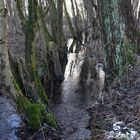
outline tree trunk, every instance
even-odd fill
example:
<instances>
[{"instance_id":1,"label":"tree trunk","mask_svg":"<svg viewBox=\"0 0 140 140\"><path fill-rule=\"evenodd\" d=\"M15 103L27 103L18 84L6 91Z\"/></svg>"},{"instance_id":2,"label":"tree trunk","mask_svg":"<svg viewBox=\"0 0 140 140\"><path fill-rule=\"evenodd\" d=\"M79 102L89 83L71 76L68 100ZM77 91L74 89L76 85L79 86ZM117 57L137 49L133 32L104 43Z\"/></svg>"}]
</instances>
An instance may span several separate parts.
<instances>
[{"instance_id":1,"label":"tree trunk","mask_svg":"<svg viewBox=\"0 0 140 140\"><path fill-rule=\"evenodd\" d=\"M32 70L35 69L35 43L34 45L35 37L35 33L37 13L36 4L37 1L35 0L28 0L28 13L29 11L28 19L26 27L25 38L26 36L25 41L25 60L26 66L28 70L30 75L31 75L31 80L33 76L33 74L32 76L33 72Z\"/></svg>"},{"instance_id":2,"label":"tree trunk","mask_svg":"<svg viewBox=\"0 0 140 140\"><path fill-rule=\"evenodd\" d=\"M16 85L13 75L11 71L9 60L8 50L7 37L8 37L7 34L7 9L5 8L4 1L2 0L0 2L0 9L1 7L0 12L0 79L1 77L0 81L2 82L1 85L2 94L3 94L7 96L14 98L12 99L17 99L18 93L17 95Z\"/></svg>"},{"instance_id":3,"label":"tree trunk","mask_svg":"<svg viewBox=\"0 0 140 140\"><path fill-rule=\"evenodd\" d=\"M57 42L57 46L59 54L60 61L62 70L64 72L67 61L67 57L66 46L64 41L63 28L63 1L65 0L57 0L57 40L56 38Z\"/></svg>"},{"instance_id":4,"label":"tree trunk","mask_svg":"<svg viewBox=\"0 0 140 140\"><path fill-rule=\"evenodd\" d=\"M57 36L56 38L57 25L56 20L57 22L57 11L55 5L54 0L48 0L49 7L50 11L50 21L51 27L51 31L53 38L52 42L53 40L56 44L56 40ZM60 18L61 18L61 17L60 16Z\"/></svg>"},{"instance_id":5,"label":"tree trunk","mask_svg":"<svg viewBox=\"0 0 140 140\"><path fill-rule=\"evenodd\" d=\"M107 71L109 75L111 74L110 78L112 79L113 78L121 73L122 67L122 61L121 46L123 42L124 33L124 29L125 29L124 25L122 21L122 17L119 11L120 11L120 0L101 0L99 1L101 12L101 18L102 24L103 38L105 53L106 69L106 73Z\"/></svg>"}]
</instances>

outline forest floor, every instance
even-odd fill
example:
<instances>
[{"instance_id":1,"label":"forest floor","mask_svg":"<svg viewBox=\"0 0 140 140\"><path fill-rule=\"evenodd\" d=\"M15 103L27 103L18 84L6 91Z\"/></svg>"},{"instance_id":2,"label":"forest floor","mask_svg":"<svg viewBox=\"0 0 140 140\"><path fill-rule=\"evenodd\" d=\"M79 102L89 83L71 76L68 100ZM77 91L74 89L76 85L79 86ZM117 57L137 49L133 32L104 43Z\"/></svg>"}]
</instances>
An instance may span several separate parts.
<instances>
[{"instance_id":1,"label":"forest floor","mask_svg":"<svg viewBox=\"0 0 140 140\"><path fill-rule=\"evenodd\" d=\"M126 75L121 78L116 78L112 84L109 88L109 91L106 93L104 93L104 102L102 103L98 103L93 106L89 109L88 110L90 114L91 118L90 123L90 128L92 131L92 139L95 140L117 140L122 138L124 140L124 136L126 140L137 140L140 135L140 70L138 70L130 69L127 75Z\"/></svg>"}]
</instances>

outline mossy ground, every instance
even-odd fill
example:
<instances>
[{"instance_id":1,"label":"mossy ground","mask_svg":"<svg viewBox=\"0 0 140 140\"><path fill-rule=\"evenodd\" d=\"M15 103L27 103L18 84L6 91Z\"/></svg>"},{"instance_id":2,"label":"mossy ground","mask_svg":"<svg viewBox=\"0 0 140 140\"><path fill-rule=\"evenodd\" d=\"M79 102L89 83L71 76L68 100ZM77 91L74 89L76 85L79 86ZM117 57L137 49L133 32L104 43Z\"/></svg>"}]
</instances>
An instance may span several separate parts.
<instances>
[{"instance_id":1,"label":"mossy ground","mask_svg":"<svg viewBox=\"0 0 140 140\"><path fill-rule=\"evenodd\" d=\"M33 103L30 101L24 96L19 96L17 103L18 104L18 108L22 110L25 114L27 116L28 122L28 123L31 127L31 129L36 130L37 130L45 123L46 123L51 126L55 128L57 128L57 121L55 117L51 112L47 112L46 109L46 105L42 103Z\"/></svg>"}]
</instances>

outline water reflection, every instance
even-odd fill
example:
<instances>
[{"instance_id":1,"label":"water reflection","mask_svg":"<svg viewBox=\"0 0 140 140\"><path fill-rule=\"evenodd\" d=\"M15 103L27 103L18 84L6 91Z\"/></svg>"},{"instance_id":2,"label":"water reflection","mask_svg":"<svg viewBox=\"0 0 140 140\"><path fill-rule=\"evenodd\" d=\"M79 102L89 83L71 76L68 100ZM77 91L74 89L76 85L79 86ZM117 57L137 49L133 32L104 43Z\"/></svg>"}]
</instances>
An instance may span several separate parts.
<instances>
[{"instance_id":1,"label":"water reflection","mask_svg":"<svg viewBox=\"0 0 140 140\"><path fill-rule=\"evenodd\" d=\"M90 131L87 129L85 128L88 126L89 118L88 112L86 112L86 106L85 101L82 94L84 93L79 93L78 90L79 77L84 56L84 51L82 51L78 53L72 53L68 54L68 63L66 67L65 75L65 79L62 85L62 93L60 99L58 99L59 101L52 106L52 109L55 113L61 125L61 126L64 130L64 140L76 140L81 139L79 140L89 139L90 137Z\"/></svg>"}]
</instances>

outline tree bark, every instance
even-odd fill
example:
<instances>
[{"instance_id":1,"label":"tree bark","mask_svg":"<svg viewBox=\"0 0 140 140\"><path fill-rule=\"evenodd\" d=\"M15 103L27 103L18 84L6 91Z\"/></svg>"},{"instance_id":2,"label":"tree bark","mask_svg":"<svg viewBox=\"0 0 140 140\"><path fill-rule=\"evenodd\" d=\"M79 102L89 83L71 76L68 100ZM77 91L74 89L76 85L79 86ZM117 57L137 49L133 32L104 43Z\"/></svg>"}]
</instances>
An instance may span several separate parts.
<instances>
[{"instance_id":1,"label":"tree bark","mask_svg":"<svg viewBox=\"0 0 140 140\"><path fill-rule=\"evenodd\" d=\"M105 52L106 70L110 76L110 74L111 74L110 78L112 79L121 73L122 67L122 59L121 46L123 42L124 32L125 29L124 24L122 20L122 17L119 11L120 11L120 0L101 0L99 1L101 12L101 19L102 23L103 39Z\"/></svg>"},{"instance_id":2,"label":"tree bark","mask_svg":"<svg viewBox=\"0 0 140 140\"><path fill-rule=\"evenodd\" d=\"M1 86L2 92L1 90L2 94L3 94L10 97L14 99L17 99L18 93L16 89L16 85L15 80L10 67L8 51L7 36L8 38L7 33L7 9L5 7L4 0L1 0L0 3L0 78L2 79L0 79L2 83L2 88Z\"/></svg>"}]
</instances>

